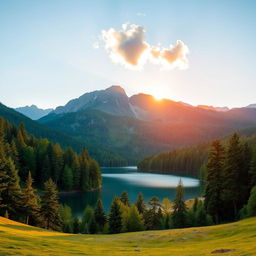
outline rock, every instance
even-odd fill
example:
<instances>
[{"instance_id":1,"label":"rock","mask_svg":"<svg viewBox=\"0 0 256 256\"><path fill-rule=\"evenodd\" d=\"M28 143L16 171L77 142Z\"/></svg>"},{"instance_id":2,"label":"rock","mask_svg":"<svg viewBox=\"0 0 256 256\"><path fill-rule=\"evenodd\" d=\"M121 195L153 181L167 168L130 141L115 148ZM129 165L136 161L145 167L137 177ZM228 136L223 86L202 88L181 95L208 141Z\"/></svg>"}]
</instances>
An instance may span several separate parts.
<instances>
[{"instance_id":1,"label":"rock","mask_svg":"<svg viewBox=\"0 0 256 256\"><path fill-rule=\"evenodd\" d=\"M213 254L221 253L232 252L236 250L234 249L218 249L211 252Z\"/></svg>"}]
</instances>

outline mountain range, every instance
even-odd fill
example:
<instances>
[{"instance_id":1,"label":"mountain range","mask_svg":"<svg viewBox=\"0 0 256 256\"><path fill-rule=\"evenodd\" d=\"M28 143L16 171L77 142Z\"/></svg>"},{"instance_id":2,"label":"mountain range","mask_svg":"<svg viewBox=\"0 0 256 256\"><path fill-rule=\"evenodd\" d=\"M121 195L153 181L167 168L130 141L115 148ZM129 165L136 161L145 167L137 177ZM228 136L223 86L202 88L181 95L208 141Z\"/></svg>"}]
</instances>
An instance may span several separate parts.
<instances>
[{"instance_id":1,"label":"mountain range","mask_svg":"<svg viewBox=\"0 0 256 256\"><path fill-rule=\"evenodd\" d=\"M185 103L165 99L158 101L153 96L145 94L139 94L128 97L124 89L119 86L112 86L106 89L90 92L70 101L65 106L60 106L47 115L38 120L38 122L48 127L69 135L85 143L109 150L128 160L129 163L133 163L145 156L178 147L191 145L226 135L236 130L252 127L249 131L253 132L256 125L256 109L251 107L229 109L225 108L223 109L211 107L210 108L199 106L195 107Z\"/></svg>"},{"instance_id":2,"label":"mountain range","mask_svg":"<svg viewBox=\"0 0 256 256\"><path fill-rule=\"evenodd\" d=\"M124 89L119 86L112 86L104 90L100 90L86 93L76 99L70 100L66 105L57 107L55 110L48 109L49 113L36 121L30 119L36 119L36 117L29 118L25 116L31 111L20 113L15 110L0 104L0 115L16 125L24 123L28 131L38 137L45 137L55 142L59 142L63 147L72 146L77 152L85 145L91 155L99 161L101 165L112 165L135 164L140 160L146 156L181 147L195 144L207 141L230 134L234 131L239 131L243 134L250 135L256 132L256 108L251 105L247 107L230 109L225 108L217 108L206 106L193 106L182 102L178 102L166 99L160 100L156 100L153 96L142 93L128 97ZM25 108L35 109L37 107L33 106Z\"/></svg>"},{"instance_id":3,"label":"mountain range","mask_svg":"<svg viewBox=\"0 0 256 256\"><path fill-rule=\"evenodd\" d=\"M47 109L43 109L39 108L35 105L30 105L32 106L28 106L15 108L15 110L19 112L33 120L37 120L50 113L50 112L54 110L51 108Z\"/></svg>"}]
</instances>

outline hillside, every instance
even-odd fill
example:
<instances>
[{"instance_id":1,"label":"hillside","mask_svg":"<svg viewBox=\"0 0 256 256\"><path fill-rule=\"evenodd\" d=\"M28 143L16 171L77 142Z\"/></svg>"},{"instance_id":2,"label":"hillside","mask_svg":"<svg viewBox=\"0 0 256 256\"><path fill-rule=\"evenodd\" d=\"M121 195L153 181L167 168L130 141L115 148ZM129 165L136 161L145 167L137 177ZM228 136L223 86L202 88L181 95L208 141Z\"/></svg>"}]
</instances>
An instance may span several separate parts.
<instances>
[{"instance_id":1,"label":"hillside","mask_svg":"<svg viewBox=\"0 0 256 256\"><path fill-rule=\"evenodd\" d=\"M114 153L127 160L129 164L135 164L145 156L158 153L180 147L193 145L214 139L229 134L235 130L256 126L256 109L244 108L233 109L226 111L218 111L214 108L208 109L193 106L180 102L164 99L159 101L155 100L153 96L145 94L139 94L128 97L123 89L119 86L112 86L104 90L90 92L83 95L76 99L70 100L65 106L61 106L48 115L38 121L48 127L74 137L78 140L90 145L105 149Z\"/></svg>"},{"instance_id":2,"label":"hillside","mask_svg":"<svg viewBox=\"0 0 256 256\"><path fill-rule=\"evenodd\" d=\"M42 118L44 116L45 116L50 113L53 109L49 108L50 109L41 109L39 108L35 105L30 105L32 106L27 106L15 108L15 110L32 119L32 120L36 120Z\"/></svg>"},{"instance_id":3,"label":"hillside","mask_svg":"<svg viewBox=\"0 0 256 256\"><path fill-rule=\"evenodd\" d=\"M24 124L29 134L33 134L36 138L48 138L51 142L55 143L59 143L63 148L72 147L76 152L80 152L85 145L92 157L96 159L102 165L110 165L108 164L119 165L126 164L126 161L118 155L106 150L102 147L100 148L95 145L83 142L78 139L74 138L68 134L63 134L65 133L50 128L33 120L18 112L13 109L6 106L0 103L0 115L11 123L17 126L22 123Z\"/></svg>"},{"instance_id":4,"label":"hillside","mask_svg":"<svg viewBox=\"0 0 256 256\"><path fill-rule=\"evenodd\" d=\"M213 255L246 256L252 256L256 255L256 217L233 223L215 226L199 228L192 228L175 230L151 231L113 235L75 235L53 232L29 226L0 217L0 236L1 242L0 251L0 255L76 255L108 256L121 255L126 256L135 255L154 256L152 255L199 256ZM215 250L227 249L232 251L223 254Z\"/></svg>"}]
</instances>

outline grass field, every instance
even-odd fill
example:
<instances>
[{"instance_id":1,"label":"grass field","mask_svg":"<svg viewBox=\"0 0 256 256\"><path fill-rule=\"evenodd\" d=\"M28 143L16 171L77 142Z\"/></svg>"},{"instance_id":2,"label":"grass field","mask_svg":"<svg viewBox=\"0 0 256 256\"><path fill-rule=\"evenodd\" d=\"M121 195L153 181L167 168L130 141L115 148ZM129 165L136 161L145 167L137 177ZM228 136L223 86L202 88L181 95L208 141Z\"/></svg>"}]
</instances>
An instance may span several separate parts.
<instances>
[{"instance_id":1,"label":"grass field","mask_svg":"<svg viewBox=\"0 0 256 256\"><path fill-rule=\"evenodd\" d=\"M71 255L114 256L118 255L123 256L139 255L148 256L155 255L178 256L225 255L256 256L256 218L252 218L237 222L228 224L208 227L173 230L157 231L151 231L110 235L74 235L52 232L19 223L0 217L0 255L45 255L60 256ZM212 253L214 250L229 249L233 251L222 253Z\"/></svg>"}]
</instances>

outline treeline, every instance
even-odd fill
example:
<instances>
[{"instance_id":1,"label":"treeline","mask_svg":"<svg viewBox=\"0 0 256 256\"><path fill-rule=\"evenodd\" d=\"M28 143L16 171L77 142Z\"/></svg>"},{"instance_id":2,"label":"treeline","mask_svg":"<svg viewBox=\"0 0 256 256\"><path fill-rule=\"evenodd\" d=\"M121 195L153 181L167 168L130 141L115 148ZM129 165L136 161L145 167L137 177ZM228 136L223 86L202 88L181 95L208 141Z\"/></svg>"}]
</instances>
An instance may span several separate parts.
<instances>
[{"instance_id":1,"label":"treeline","mask_svg":"<svg viewBox=\"0 0 256 256\"><path fill-rule=\"evenodd\" d=\"M154 172L175 174L184 175L198 176L200 168L202 167L204 163L207 159L209 148L210 143L201 144L196 146L177 149L168 152L150 156L142 160L138 165L138 169L142 171L149 172Z\"/></svg>"},{"instance_id":2,"label":"treeline","mask_svg":"<svg viewBox=\"0 0 256 256\"><path fill-rule=\"evenodd\" d=\"M188 206L183 199L183 187L181 182L177 188L175 201L171 202L168 198L163 199L162 203L157 197L152 197L148 203L144 202L142 193L139 193L137 201L133 204L130 203L128 193L124 191L120 197L115 197L112 202L109 213L104 212L104 208L100 199L98 200L95 209L88 205L85 209L83 216L81 220L76 217L72 217L71 209L66 205L60 207L60 217L62 221L62 228L63 232L72 233L82 233L89 234L102 233L109 234L149 230L154 230L200 226L210 225L213 223L211 217L206 213L203 201L201 200L195 199L193 205Z\"/></svg>"},{"instance_id":3,"label":"treeline","mask_svg":"<svg viewBox=\"0 0 256 256\"><path fill-rule=\"evenodd\" d=\"M33 134L37 138L46 138L50 141L55 144L56 143L60 144L62 148L71 147L76 153L80 153L82 150L85 143L90 156L97 160L98 163L102 166L124 166L128 165L127 160L122 157L118 154L113 152L103 147L96 146L95 143L89 143L87 140L86 143L82 142L80 138L77 138L70 136L70 132L66 134L56 130L47 127L37 122L32 120L20 113L0 103L0 116L7 120L12 124L18 127L21 123L24 124L27 130L28 134Z\"/></svg>"},{"instance_id":4,"label":"treeline","mask_svg":"<svg viewBox=\"0 0 256 256\"><path fill-rule=\"evenodd\" d=\"M30 171L36 187L41 188L45 182L51 178L59 190L63 190L67 191L74 190L78 190L85 191L99 188L101 184L101 175L100 168L96 161L90 157L85 147L79 155L70 148L63 150L59 144L53 144L46 138L37 139L32 135L28 135L25 128L22 124L17 128L6 120L0 117L0 158L2 165L0 172L6 172L7 169L13 169L13 172L16 172L19 177L21 186L25 182Z\"/></svg>"},{"instance_id":5,"label":"treeline","mask_svg":"<svg viewBox=\"0 0 256 256\"><path fill-rule=\"evenodd\" d=\"M213 141L211 147L206 168L205 206L207 211L214 219L215 223L219 223L225 221L235 220L242 216L246 216L247 212L247 203L250 196L250 191L254 197L254 203L256 200L255 192L256 180L256 152L254 147L249 145L248 142L242 142L239 136L235 133L227 142L225 146L218 140Z\"/></svg>"}]
</instances>

